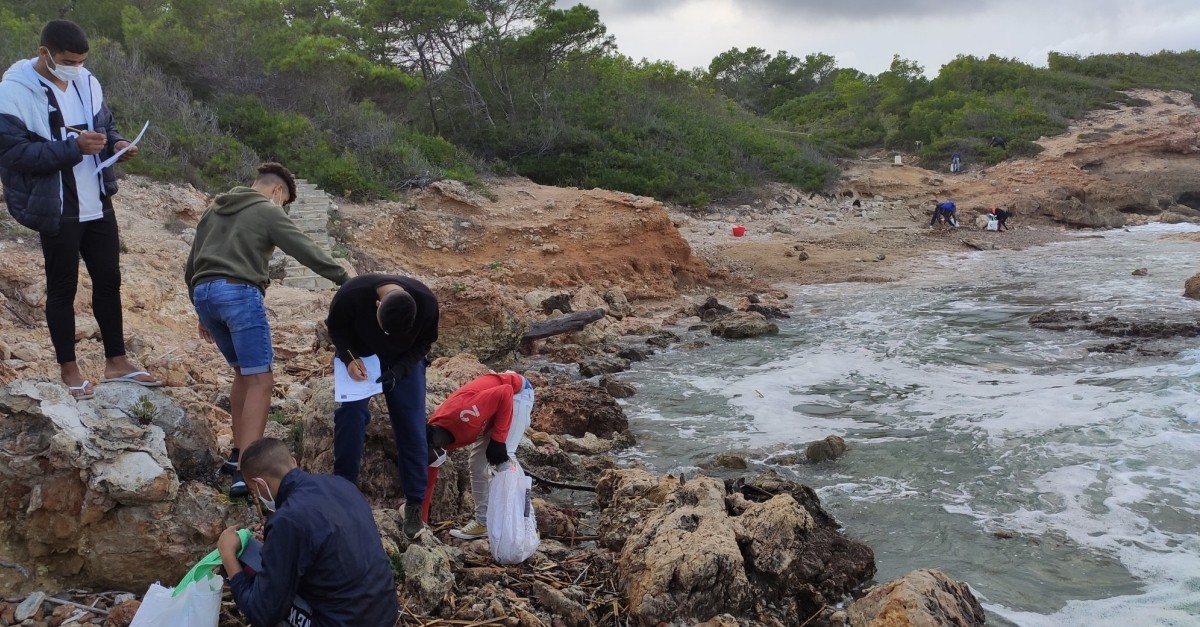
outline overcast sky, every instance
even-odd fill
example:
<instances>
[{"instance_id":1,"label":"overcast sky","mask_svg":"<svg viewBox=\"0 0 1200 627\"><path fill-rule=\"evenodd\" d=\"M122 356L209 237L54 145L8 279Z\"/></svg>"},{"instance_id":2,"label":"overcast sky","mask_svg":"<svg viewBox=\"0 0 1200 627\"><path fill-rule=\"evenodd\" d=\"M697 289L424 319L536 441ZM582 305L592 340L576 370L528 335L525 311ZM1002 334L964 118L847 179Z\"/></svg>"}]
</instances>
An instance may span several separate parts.
<instances>
[{"instance_id":1,"label":"overcast sky","mask_svg":"<svg viewBox=\"0 0 1200 627\"><path fill-rule=\"evenodd\" d=\"M887 69L893 54L917 61L931 79L942 65L958 54L1006 56L1044 67L1048 51L1085 54L1103 52L1151 52L1200 48L1200 0L655 0L557 0L560 7L582 3L597 9L621 52L635 59L668 60L683 68L706 67L714 56L731 48L760 47L773 54L781 50L802 58L807 53L822 52L836 56L839 65L874 74Z\"/></svg>"}]
</instances>

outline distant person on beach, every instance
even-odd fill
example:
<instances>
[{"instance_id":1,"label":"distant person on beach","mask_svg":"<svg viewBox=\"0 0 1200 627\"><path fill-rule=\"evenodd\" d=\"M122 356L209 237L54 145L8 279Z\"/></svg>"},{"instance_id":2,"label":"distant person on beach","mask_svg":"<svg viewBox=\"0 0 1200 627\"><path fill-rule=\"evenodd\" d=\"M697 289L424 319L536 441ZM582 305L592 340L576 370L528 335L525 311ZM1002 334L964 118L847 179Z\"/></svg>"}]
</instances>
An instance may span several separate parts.
<instances>
[{"instance_id":1,"label":"distant person on beach","mask_svg":"<svg viewBox=\"0 0 1200 627\"><path fill-rule=\"evenodd\" d=\"M370 505L357 489L340 477L310 474L299 468L285 442L265 437L244 448L241 466L253 492L267 513L260 558L253 571L244 568L237 555L243 544L235 526L224 530L217 543L234 602L250 624L256 627L274 627L278 625L332 625L372 627L390 627L397 621L398 607L390 559L384 550Z\"/></svg>"},{"instance_id":2,"label":"distant person on beach","mask_svg":"<svg viewBox=\"0 0 1200 627\"><path fill-rule=\"evenodd\" d=\"M941 220L944 220L947 225L957 228L958 224L955 216L956 212L956 204L952 201L945 201L936 204L933 213L930 224L931 228Z\"/></svg>"},{"instance_id":3,"label":"distant person on beach","mask_svg":"<svg viewBox=\"0 0 1200 627\"><path fill-rule=\"evenodd\" d=\"M953 173L957 173L961 172L962 168L961 157L960 153L952 153L951 159L950 170Z\"/></svg>"},{"instance_id":4,"label":"distant person on beach","mask_svg":"<svg viewBox=\"0 0 1200 627\"><path fill-rule=\"evenodd\" d=\"M471 446L470 459L471 491L475 506L475 519L463 528L450 531L450 536L468 540L488 536L487 519L489 492L488 469L510 461L515 464L518 445L530 423L534 400L534 389L526 378L513 372L485 374L464 385L452 394L437 408L429 419L426 430L429 453L428 487L422 510L422 517L428 521L429 509L440 466L449 451Z\"/></svg>"},{"instance_id":5,"label":"distant person on beach","mask_svg":"<svg viewBox=\"0 0 1200 627\"><path fill-rule=\"evenodd\" d=\"M119 381L157 388L162 382L134 365L126 355L121 297L120 242L112 198L119 190L112 165L97 171L102 162L128 147L119 161L133 159L139 151L117 131L98 79L83 67L89 52L88 38L78 24L56 19L43 26L36 58L17 61L6 71L0 84L0 177L8 210L17 222L39 233L46 279L45 317L63 382L77 401L93 397L94 387L81 371L75 352L75 302L81 256L92 282L92 311L100 330L105 358L102 382Z\"/></svg>"},{"instance_id":6,"label":"distant person on beach","mask_svg":"<svg viewBox=\"0 0 1200 627\"><path fill-rule=\"evenodd\" d=\"M423 529L421 511L426 495L428 465L425 415L427 354L438 337L439 310L437 300L427 286L413 278L381 274L365 274L351 279L340 288L331 303L326 323L338 359L344 364L351 379L364 382L368 376L362 357L378 356L382 374L376 379L382 386L397 449L397 464L405 499L403 531L411 540ZM367 424L370 419L369 398L341 403L334 413L333 472L357 485Z\"/></svg>"},{"instance_id":7,"label":"distant person on beach","mask_svg":"<svg viewBox=\"0 0 1200 627\"><path fill-rule=\"evenodd\" d=\"M201 217L186 264L184 278L198 318L199 337L216 345L234 371L231 394L233 449L221 469L233 477L229 495L234 498L246 495L248 489L238 469L239 452L264 435L273 387L273 349L264 298L269 281L269 262L276 246L318 274L340 285L348 280L347 271L294 224L282 208L297 198L294 174L279 163L260 164L251 187L238 186L216 197Z\"/></svg>"}]
</instances>

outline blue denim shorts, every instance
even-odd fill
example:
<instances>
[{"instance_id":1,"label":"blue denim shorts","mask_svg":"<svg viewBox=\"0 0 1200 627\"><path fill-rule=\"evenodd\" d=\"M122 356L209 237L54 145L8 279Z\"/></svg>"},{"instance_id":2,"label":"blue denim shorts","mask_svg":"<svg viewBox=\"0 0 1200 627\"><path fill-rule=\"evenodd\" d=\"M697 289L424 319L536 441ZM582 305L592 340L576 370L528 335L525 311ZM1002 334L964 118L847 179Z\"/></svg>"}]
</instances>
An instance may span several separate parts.
<instances>
[{"instance_id":1,"label":"blue denim shorts","mask_svg":"<svg viewBox=\"0 0 1200 627\"><path fill-rule=\"evenodd\" d=\"M215 279L198 284L194 289L193 302L200 322L208 331L228 363L245 376L270 372L273 360L273 352L270 329L262 293L255 285L229 283L224 279Z\"/></svg>"}]
</instances>

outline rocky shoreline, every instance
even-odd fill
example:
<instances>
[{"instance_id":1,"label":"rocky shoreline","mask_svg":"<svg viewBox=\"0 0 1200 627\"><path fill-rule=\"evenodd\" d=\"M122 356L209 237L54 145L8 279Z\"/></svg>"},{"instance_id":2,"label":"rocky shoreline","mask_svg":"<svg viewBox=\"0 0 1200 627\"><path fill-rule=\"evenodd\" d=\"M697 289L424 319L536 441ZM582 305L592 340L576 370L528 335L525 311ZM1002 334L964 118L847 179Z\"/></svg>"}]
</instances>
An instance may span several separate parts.
<instances>
[{"instance_id":1,"label":"rocky shoreline","mask_svg":"<svg viewBox=\"0 0 1200 627\"><path fill-rule=\"evenodd\" d=\"M442 330L429 373L429 410L462 384L489 368L522 370L539 390L532 427L518 457L542 482L535 504L543 547L522 566L496 567L484 541L456 542L446 533L472 511L463 454L452 455L436 487L431 532L410 543L398 529L399 496L391 431L378 419L369 427L361 481L396 567L405 625L979 625L985 616L967 586L931 569L876 586L873 551L845 534L809 488L767 474L723 481L707 476L660 476L616 464L614 453L635 444L620 400L638 392L618 372L662 350L695 350L710 344L773 333L796 304L776 286L837 281L883 282L919 272L929 256L999 248L1018 249L1074 236L1063 226L1099 228L1148 222L1200 221L1200 211L1181 204L1200 184L1191 165L1194 106L1142 93L1151 107L1095 114L1065 136L1046 140L1047 154L952 178L888 159L848 161L843 179L830 195L807 195L778 185L703 211L671 209L649 198L609 191L549 188L514 178L492 181L486 195L454 182L439 182L398 202L342 206L329 217L335 252L351 270L407 273L426 280L442 303ZM140 593L153 581L173 582L212 545L225 525L255 523L257 510L224 498L215 468L230 444L227 373L214 351L198 339L180 268L207 195L187 186L161 185L131 176L118 197L128 352L168 384L160 391L124 384L98 386L96 399L75 403L58 382L41 313L46 293L37 238L0 215L0 466L0 494L6 514L0 524L0 625L127 625ZM276 344L277 382L268 434L290 441L307 469L329 471L332 405L329 344L321 324L332 293L275 285L266 300ZM1192 328L1131 328L1118 321L1078 321L1065 312L1043 323L1122 338L1110 350L1158 350L1140 341L1157 333L1194 334ZM77 335L81 366L93 372L102 360L86 276L81 281ZM984 234L970 228L973 217L998 204L1018 208L1012 231ZM956 198L965 229L929 228L932 199ZM595 320L569 333L533 337L530 328L599 310ZM827 462L846 451L835 434L808 447L807 458ZM1126 131L1102 142L1080 139L1090 130L1120 125ZM726 454L710 462L724 472L745 468L745 460ZM222 625L243 625L227 606ZM1188 290L1200 297L1200 278Z\"/></svg>"}]
</instances>

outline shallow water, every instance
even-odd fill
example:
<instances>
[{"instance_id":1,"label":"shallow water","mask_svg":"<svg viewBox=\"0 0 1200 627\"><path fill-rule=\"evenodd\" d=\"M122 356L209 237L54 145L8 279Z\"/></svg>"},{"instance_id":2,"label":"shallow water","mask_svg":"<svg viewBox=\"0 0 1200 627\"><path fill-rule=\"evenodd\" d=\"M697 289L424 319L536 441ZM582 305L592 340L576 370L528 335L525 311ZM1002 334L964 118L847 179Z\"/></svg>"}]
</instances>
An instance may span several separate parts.
<instances>
[{"instance_id":1,"label":"shallow water","mask_svg":"<svg viewBox=\"0 0 1200 627\"><path fill-rule=\"evenodd\" d=\"M1085 332L1059 332L1030 328L1028 316L1050 308L1069 308L1125 318L1191 318L1200 313L1200 303L1181 298L1182 284L1197 268L1197 244L1162 239L1163 233L1196 230L1192 227L1145 227L1023 251L949 255L929 261L927 274L897 283L814 286L793 289L793 319L782 321L780 336L733 342L711 339L709 348L658 354L623 376L640 387L626 408L639 445L625 455L659 471L691 471L721 451L742 452L755 468L768 467L774 455L803 451L805 443L833 434L843 435L852 448L845 458L829 464L779 467L780 472L814 486L850 536L875 549L881 582L921 567L935 567L972 585L994 624L1041 626L1084 625L1200 625L1200 338L1156 345L1179 351L1169 358L1087 353L1087 347L1112 342ZM1149 277L1129 276L1138 266L1150 269Z\"/></svg>"}]
</instances>

